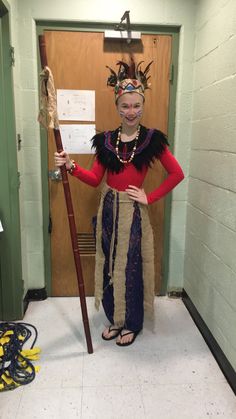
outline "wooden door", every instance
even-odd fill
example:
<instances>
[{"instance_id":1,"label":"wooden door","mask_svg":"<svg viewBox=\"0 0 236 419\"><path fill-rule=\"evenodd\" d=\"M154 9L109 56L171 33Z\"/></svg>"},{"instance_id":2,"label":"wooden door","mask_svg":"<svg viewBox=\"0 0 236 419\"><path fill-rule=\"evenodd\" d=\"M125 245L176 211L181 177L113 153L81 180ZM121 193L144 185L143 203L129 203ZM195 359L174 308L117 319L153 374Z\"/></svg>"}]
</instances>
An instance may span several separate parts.
<instances>
[{"instance_id":1,"label":"wooden door","mask_svg":"<svg viewBox=\"0 0 236 419\"><path fill-rule=\"evenodd\" d=\"M142 124L148 127L155 127L167 133L168 119L169 89L169 71L171 55L171 36L161 35L142 35L142 40L129 43L117 40L104 40L104 33L99 33L56 31L47 31L45 34L48 59L49 66L53 72L56 89L63 89L95 90L95 108L96 128L97 132L116 128L120 122L114 103L114 95L112 89L106 86L106 80L110 73L106 66L107 65L117 70L116 62L121 59L128 60L129 54L132 50L136 62L143 60L146 65L153 60L150 73L151 77L151 89L146 91L145 109ZM62 183L49 180L49 188L52 225L51 241L52 267L52 292L54 296L71 296L78 295L77 283L69 232ZM85 287L86 295L93 295L94 289L94 274L95 252L91 219L96 214L99 201L99 187L95 189L80 182L74 177L69 178L73 200ZM161 286L161 272L163 253L163 235L164 201L163 199L149 207L151 221L154 231L155 253L156 291L157 295ZM150 191L159 185L165 177L165 173L160 163L156 162L149 172L144 184L146 191ZM94 155L70 155L83 167L89 169L93 163ZM49 170L54 169L53 156L55 149L52 133L49 133L48 152Z\"/></svg>"}]
</instances>

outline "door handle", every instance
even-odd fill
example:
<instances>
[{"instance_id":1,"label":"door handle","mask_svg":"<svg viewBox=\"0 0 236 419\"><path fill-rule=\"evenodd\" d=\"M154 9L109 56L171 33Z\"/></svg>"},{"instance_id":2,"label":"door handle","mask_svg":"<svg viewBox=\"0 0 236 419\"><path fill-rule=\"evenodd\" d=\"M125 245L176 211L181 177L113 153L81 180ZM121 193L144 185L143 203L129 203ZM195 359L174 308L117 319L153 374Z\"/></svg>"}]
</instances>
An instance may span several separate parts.
<instances>
[{"instance_id":1,"label":"door handle","mask_svg":"<svg viewBox=\"0 0 236 419\"><path fill-rule=\"evenodd\" d=\"M61 172L59 168L57 169L56 169L48 171L48 175L49 179L51 179L53 181L58 182L62 180Z\"/></svg>"}]
</instances>

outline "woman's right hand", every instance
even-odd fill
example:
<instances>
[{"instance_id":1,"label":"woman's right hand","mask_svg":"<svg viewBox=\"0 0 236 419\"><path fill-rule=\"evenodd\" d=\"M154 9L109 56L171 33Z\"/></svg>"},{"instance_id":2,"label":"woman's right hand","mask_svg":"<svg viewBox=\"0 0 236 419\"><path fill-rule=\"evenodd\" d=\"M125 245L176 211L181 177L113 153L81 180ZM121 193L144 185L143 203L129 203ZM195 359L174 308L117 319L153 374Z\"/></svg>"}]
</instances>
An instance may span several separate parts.
<instances>
[{"instance_id":1,"label":"woman's right hand","mask_svg":"<svg viewBox=\"0 0 236 419\"><path fill-rule=\"evenodd\" d=\"M70 160L70 156L64 151L60 152L61 153L56 152L54 153L54 157L55 165L56 167L60 167L64 165L65 163L67 171L68 170L70 170L73 165L72 161Z\"/></svg>"}]
</instances>

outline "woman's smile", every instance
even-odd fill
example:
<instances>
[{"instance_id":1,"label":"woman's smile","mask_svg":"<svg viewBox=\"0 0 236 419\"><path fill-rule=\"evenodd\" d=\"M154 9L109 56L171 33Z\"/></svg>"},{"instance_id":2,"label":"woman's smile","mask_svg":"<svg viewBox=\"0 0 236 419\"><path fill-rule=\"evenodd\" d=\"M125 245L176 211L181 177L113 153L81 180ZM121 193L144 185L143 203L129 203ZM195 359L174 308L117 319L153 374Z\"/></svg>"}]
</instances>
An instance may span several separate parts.
<instances>
[{"instance_id":1,"label":"woman's smile","mask_svg":"<svg viewBox=\"0 0 236 419\"><path fill-rule=\"evenodd\" d=\"M117 104L117 108L120 116L122 120L122 125L123 125L127 124L128 126L133 125L137 125L139 122L142 116L143 110L143 100L142 96L137 93L127 93L120 97Z\"/></svg>"}]
</instances>

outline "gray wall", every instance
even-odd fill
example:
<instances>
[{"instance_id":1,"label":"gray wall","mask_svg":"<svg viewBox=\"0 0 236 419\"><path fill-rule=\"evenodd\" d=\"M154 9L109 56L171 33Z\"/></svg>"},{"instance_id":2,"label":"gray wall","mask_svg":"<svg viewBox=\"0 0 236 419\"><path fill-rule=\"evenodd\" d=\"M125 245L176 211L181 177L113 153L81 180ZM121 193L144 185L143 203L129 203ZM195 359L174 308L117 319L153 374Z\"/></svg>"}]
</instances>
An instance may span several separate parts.
<instances>
[{"instance_id":1,"label":"gray wall","mask_svg":"<svg viewBox=\"0 0 236 419\"><path fill-rule=\"evenodd\" d=\"M232 364L236 369L236 187L236 64L236 2L232 0L206 1L199 1L196 26L196 41L194 69L194 84L191 147L187 215L184 278L184 287L194 303L224 352Z\"/></svg>"}]
</instances>

